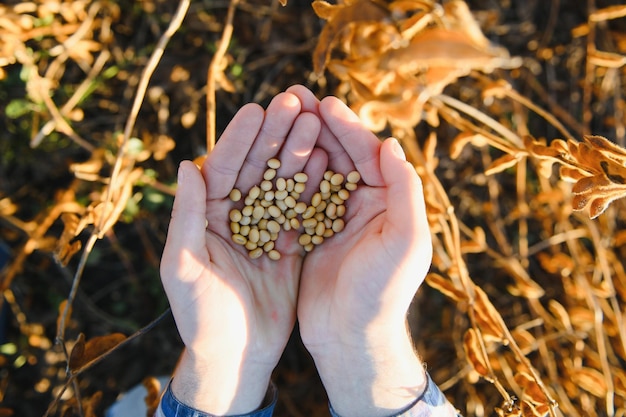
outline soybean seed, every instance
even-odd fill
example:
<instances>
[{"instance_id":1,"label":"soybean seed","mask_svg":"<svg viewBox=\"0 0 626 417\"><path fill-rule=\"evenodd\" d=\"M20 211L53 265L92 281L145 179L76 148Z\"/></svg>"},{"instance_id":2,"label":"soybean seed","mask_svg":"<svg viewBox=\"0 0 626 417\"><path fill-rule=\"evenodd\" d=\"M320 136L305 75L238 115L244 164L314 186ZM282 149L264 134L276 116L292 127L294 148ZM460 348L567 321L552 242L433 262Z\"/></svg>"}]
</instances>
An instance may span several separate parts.
<instances>
[{"instance_id":1,"label":"soybean seed","mask_svg":"<svg viewBox=\"0 0 626 417\"><path fill-rule=\"evenodd\" d=\"M256 259L263 255L264 250L261 248L258 247L253 250L249 251L249 257L252 259Z\"/></svg>"},{"instance_id":2,"label":"soybean seed","mask_svg":"<svg viewBox=\"0 0 626 417\"><path fill-rule=\"evenodd\" d=\"M295 184L295 180L291 178L289 179L287 179L286 186L286 190L290 192L294 190Z\"/></svg>"},{"instance_id":3,"label":"soybean seed","mask_svg":"<svg viewBox=\"0 0 626 417\"><path fill-rule=\"evenodd\" d=\"M268 212L271 216L271 217L275 218L279 217L282 213L282 211L275 205L271 205L273 206L268 207Z\"/></svg>"},{"instance_id":4,"label":"soybean seed","mask_svg":"<svg viewBox=\"0 0 626 417\"><path fill-rule=\"evenodd\" d=\"M274 169L278 169L281 165L281 163L279 159L275 158L272 158L267 161L267 166L270 168Z\"/></svg>"},{"instance_id":5,"label":"soybean seed","mask_svg":"<svg viewBox=\"0 0 626 417\"><path fill-rule=\"evenodd\" d=\"M325 213L321 212L317 213L316 213L314 217L318 222L323 222L323 221L325 218Z\"/></svg>"},{"instance_id":6,"label":"soybean seed","mask_svg":"<svg viewBox=\"0 0 626 417\"><path fill-rule=\"evenodd\" d=\"M275 182L276 188L278 190L283 191L281 190L286 190L286 186L287 182L286 182L285 178L279 177L281 178L277 178Z\"/></svg>"},{"instance_id":7,"label":"soybean seed","mask_svg":"<svg viewBox=\"0 0 626 417\"><path fill-rule=\"evenodd\" d=\"M275 203L278 208L282 211L286 211L288 208L284 200L276 200Z\"/></svg>"},{"instance_id":8,"label":"soybean seed","mask_svg":"<svg viewBox=\"0 0 626 417\"><path fill-rule=\"evenodd\" d=\"M307 244L309 245L304 246L304 250L307 252L311 252L314 248L314 245L311 243Z\"/></svg>"},{"instance_id":9,"label":"soybean seed","mask_svg":"<svg viewBox=\"0 0 626 417\"><path fill-rule=\"evenodd\" d=\"M349 191L345 189L342 189L337 192L338 197L345 201L346 200L348 200L350 196L350 192Z\"/></svg>"},{"instance_id":10,"label":"soybean seed","mask_svg":"<svg viewBox=\"0 0 626 417\"><path fill-rule=\"evenodd\" d=\"M233 234L232 237L233 242L240 245L245 245L247 241L247 239L243 236L239 234Z\"/></svg>"},{"instance_id":11,"label":"soybean seed","mask_svg":"<svg viewBox=\"0 0 626 417\"><path fill-rule=\"evenodd\" d=\"M293 207L294 211L298 214L303 214L307 207L306 203L302 202L298 202L294 208Z\"/></svg>"},{"instance_id":12,"label":"soybean seed","mask_svg":"<svg viewBox=\"0 0 626 417\"><path fill-rule=\"evenodd\" d=\"M252 217L256 219L260 219L264 217L263 216L265 212L265 208L261 206L258 206L254 208L252 213Z\"/></svg>"},{"instance_id":13,"label":"soybean seed","mask_svg":"<svg viewBox=\"0 0 626 417\"><path fill-rule=\"evenodd\" d=\"M291 196L287 196L284 201L288 208L294 208L297 203L297 201Z\"/></svg>"},{"instance_id":14,"label":"soybean seed","mask_svg":"<svg viewBox=\"0 0 626 417\"><path fill-rule=\"evenodd\" d=\"M302 217L303 219L307 219L312 217L314 216L316 212L316 208L312 206L308 206L304 213L302 213Z\"/></svg>"},{"instance_id":15,"label":"soybean seed","mask_svg":"<svg viewBox=\"0 0 626 417\"><path fill-rule=\"evenodd\" d=\"M241 220L240 219L239 224L243 226L244 225L249 225L251 222L251 217L247 216L243 216Z\"/></svg>"},{"instance_id":16,"label":"soybean seed","mask_svg":"<svg viewBox=\"0 0 626 417\"><path fill-rule=\"evenodd\" d=\"M274 194L275 201L276 200L283 200L289 195L287 190L283 189L284 190L276 190Z\"/></svg>"},{"instance_id":17,"label":"soybean seed","mask_svg":"<svg viewBox=\"0 0 626 417\"><path fill-rule=\"evenodd\" d=\"M338 193L333 193L335 194L332 194L330 199L332 203L337 204L335 205L340 205L344 203L344 199L343 199L340 197L339 197Z\"/></svg>"},{"instance_id":18,"label":"soybean seed","mask_svg":"<svg viewBox=\"0 0 626 417\"><path fill-rule=\"evenodd\" d=\"M273 260L279 260L281 256L281 255L277 250L273 249L268 252L268 257Z\"/></svg>"},{"instance_id":19,"label":"soybean seed","mask_svg":"<svg viewBox=\"0 0 626 417\"><path fill-rule=\"evenodd\" d=\"M329 238L333 236L334 235L334 231L331 228L327 228L324 233L323 237L325 238Z\"/></svg>"},{"instance_id":20,"label":"soybean seed","mask_svg":"<svg viewBox=\"0 0 626 417\"><path fill-rule=\"evenodd\" d=\"M315 245L319 245L323 243L324 239L322 236L316 235L314 236L312 236L311 242Z\"/></svg>"},{"instance_id":21,"label":"soybean seed","mask_svg":"<svg viewBox=\"0 0 626 417\"><path fill-rule=\"evenodd\" d=\"M315 218L309 218L302 221L302 226L306 228L314 228L317 226L318 222Z\"/></svg>"},{"instance_id":22,"label":"soybean seed","mask_svg":"<svg viewBox=\"0 0 626 417\"><path fill-rule=\"evenodd\" d=\"M282 224L286 222L286 216L283 214L281 214L278 218L274 219L280 224Z\"/></svg>"},{"instance_id":23,"label":"soybean seed","mask_svg":"<svg viewBox=\"0 0 626 417\"><path fill-rule=\"evenodd\" d=\"M263 180L260 185L260 189L267 192L273 188L273 186L272 182L268 180Z\"/></svg>"},{"instance_id":24,"label":"soybean seed","mask_svg":"<svg viewBox=\"0 0 626 417\"><path fill-rule=\"evenodd\" d=\"M315 207L316 207L321 203L322 199L321 193L318 192L314 194L311 200L311 205Z\"/></svg>"},{"instance_id":25,"label":"soybean seed","mask_svg":"<svg viewBox=\"0 0 626 417\"><path fill-rule=\"evenodd\" d=\"M229 213L229 217L232 222L239 222L243 216L241 211L240 211L237 209L232 209Z\"/></svg>"},{"instance_id":26,"label":"soybean seed","mask_svg":"<svg viewBox=\"0 0 626 417\"><path fill-rule=\"evenodd\" d=\"M242 197L242 195L241 191L235 188L230 192L229 197L231 201L236 202L240 201Z\"/></svg>"},{"instance_id":27,"label":"soybean seed","mask_svg":"<svg viewBox=\"0 0 626 417\"><path fill-rule=\"evenodd\" d=\"M247 237L248 236L251 229L252 228L248 225L242 225L241 227L240 225L240 230L239 234L245 237Z\"/></svg>"},{"instance_id":28,"label":"soybean seed","mask_svg":"<svg viewBox=\"0 0 626 417\"><path fill-rule=\"evenodd\" d=\"M268 252L275 248L275 242L271 241L267 241L263 246L263 250L266 252Z\"/></svg>"},{"instance_id":29,"label":"soybean seed","mask_svg":"<svg viewBox=\"0 0 626 417\"><path fill-rule=\"evenodd\" d=\"M278 172L274 169L272 169L270 168L265 171L263 175L264 180L271 180L275 178L277 173Z\"/></svg>"},{"instance_id":30,"label":"soybean seed","mask_svg":"<svg viewBox=\"0 0 626 417\"><path fill-rule=\"evenodd\" d=\"M293 208L289 208L284 214L286 218L287 219L291 219L297 217L297 214Z\"/></svg>"},{"instance_id":31,"label":"soybean seed","mask_svg":"<svg viewBox=\"0 0 626 417\"><path fill-rule=\"evenodd\" d=\"M307 234L302 234L301 236L300 234L298 241L301 246L305 246L311 243L311 236Z\"/></svg>"},{"instance_id":32,"label":"soybean seed","mask_svg":"<svg viewBox=\"0 0 626 417\"><path fill-rule=\"evenodd\" d=\"M323 212L326 209L327 205L326 201L322 201L319 205L316 206L316 210L319 214L319 212Z\"/></svg>"},{"instance_id":33,"label":"soybean seed","mask_svg":"<svg viewBox=\"0 0 626 417\"><path fill-rule=\"evenodd\" d=\"M305 183L299 182L294 185L294 189L293 191L300 194L304 192L306 188L306 187Z\"/></svg>"},{"instance_id":34,"label":"soybean seed","mask_svg":"<svg viewBox=\"0 0 626 417\"><path fill-rule=\"evenodd\" d=\"M291 228L296 229L298 229L300 226L300 222L297 218L293 218L289 220L290 226L291 224ZM286 221L285 225L287 223Z\"/></svg>"},{"instance_id":35,"label":"soybean seed","mask_svg":"<svg viewBox=\"0 0 626 417\"><path fill-rule=\"evenodd\" d=\"M251 251L257 248L258 247L257 243L253 242L252 242L248 240L245 245L244 245L247 250Z\"/></svg>"},{"instance_id":36,"label":"soybean seed","mask_svg":"<svg viewBox=\"0 0 626 417\"><path fill-rule=\"evenodd\" d=\"M300 183L306 183L308 180L308 175L303 172L298 172L300 173L296 173L293 178L295 182Z\"/></svg>"},{"instance_id":37,"label":"soybean seed","mask_svg":"<svg viewBox=\"0 0 626 417\"><path fill-rule=\"evenodd\" d=\"M274 191L272 190L267 190L264 196L264 200L267 201L272 202L274 199Z\"/></svg>"},{"instance_id":38,"label":"soybean seed","mask_svg":"<svg viewBox=\"0 0 626 417\"><path fill-rule=\"evenodd\" d=\"M252 205L246 205L241 211L242 216L248 216L248 217L252 215L254 208ZM241 219L242 218L238 219L241 220Z\"/></svg>"},{"instance_id":39,"label":"soybean seed","mask_svg":"<svg viewBox=\"0 0 626 417\"><path fill-rule=\"evenodd\" d=\"M278 233L280 230L280 225L277 221L273 220L272 220L268 222L267 227L267 231L269 231L271 233Z\"/></svg>"},{"instance_id":40,"label":"soybean seed","mask_svg":"<svg viewBox=\"0 0 626 417\"><path fill-rule=\"evenodd\" d=\"M248 240L256 244L259 240L260 236L259 229L257 228L251 228L251 229L248 236Z\"/></svg>"},{"instance_id":41,"label":"soybean seed","mask_svg":"<svg viewBox=\"0 0 626 417\"><path fill-rule=\"evenodd\" d=\"M259 242L264 243L271 241L271 234L266 230L261 230L259 233Z\"/></svg>"},{"instance_id":42,"label":"soybean seed","mask_svg":"<svg viewBox=\"0 0 626 417\"><path fill-rule=\"evenodd\" d=\"M230 229L233 234L236 234L240 232L241 226L236 222L231 222L230 225Z\"/></svg>"},{"instance_id":43,"label":"soybean seed","mask_svg":"<svg viewBox=\"0 0 626 417\"><path fill-rule=\"evenodd\" d=\"M286 221L282 224L283 230L288 231L290 231L292 228L291 223Z\"/></svg>"},{"instance_id":44,"label":"soybean seed","mask_svg":"<svg viewBox=\"0 0 626 417\"><path fill-rule=\"evenodd\" d=\"M324 223L322 222L318 222L315 228L315 234L319 236L323 236L325 229L326 229Z\"/></svg>"},{"instance_id":45,"label":"soybean seed","mask_svg":"<svg viewBox=\"0 0 626 417\"><path fill-rule=\"evenodd\" d=\"M330 182L333 185L341 185L344 181L344 177L343 175L339 173L336 173L331 177Z\"/></svg>"},{"instance_id":46,"label":"soybean seed","mask_svg":"<svg viewBox=\"0 0 626 417\"><path fill-rule=\"evenodd\" d=\"M359 172L357 171L351 171L347 176L346 178L349 184L350 183L355 184L359 182L361 178L361 176Z\"/></svg>"},{"instance_id":47,"label":"soybean seed","mask_svg":"<svg viewBox=\"0 0 626 417\"><path fill-rule=\"evenodd\" d=\"M358 187L356 183L351 183L349 182L344 185L344 186L346 190L351 191L355 191Z\"/></svg>"},{"instance_id":48,"label":"soybean seed","mask_svg":"<svg viewBox=\"0 0 626 417\"><path fill-rule=\"evenodd\" d=\"M345 225L344 221L341 219L337 219L333 221L332 229L335 233L339 233L340 232L344 229Z\"/></svg>"},{"instance_id":49,"label":"soybean seed","mask_svg":"<svg viewBox=\"0 0 626 417\"><path fill-rule=\"evenodd\" d=\"M326 216L330 218L336 217L337 206L335 203L331 202L331 203L327 205L325 212Z\"/></svg>"},{"instance_id":50,"label":"soybean seed","mask_svg":"<svg viewBox=\"0 0 626 417\"><path fill-rule=\"evenodd\" d=\"M267 228L268 219L264 219L266 218L259 220L258 226L259 230L263 230Z\"/></svg>"},{"instance_id":51,"label":"soybean seed","mask_svg":"<svg viewBox=\"0 0 626 417\"><path fill-rule=\"evenodd\" d=\"M329 193L331 185L329 181L325 180L324 180L320 183L320 187L319 188L321 193Z\"/></svg>"},{"instance_id":52,"label":"soybean seed","mask_svg":"<svg viewBox=\"0 0 626 417\"><path fill-rule=\"evenodd\" d=\"M345 205L341 204L343 205L337 205L337 209L336 211L337 217L343 217L345 214L346 209Z\"/></svg>"},{"instance_id":53,"label":"soybean seed","mask_svg":"<svg viewBox=\"0 0 626 417\"><path fill-rule=\"evenodd\" d=\"M335 173L331 170L326 170L323 176L324 179L329 181L334 174Z\"/></svg>"}]
</instances>

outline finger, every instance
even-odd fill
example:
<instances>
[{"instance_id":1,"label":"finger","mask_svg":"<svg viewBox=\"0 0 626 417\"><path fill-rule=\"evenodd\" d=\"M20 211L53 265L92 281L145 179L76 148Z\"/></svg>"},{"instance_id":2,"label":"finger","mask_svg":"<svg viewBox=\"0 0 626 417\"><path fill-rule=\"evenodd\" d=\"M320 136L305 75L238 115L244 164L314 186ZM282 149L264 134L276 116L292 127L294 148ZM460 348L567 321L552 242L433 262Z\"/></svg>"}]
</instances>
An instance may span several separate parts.
<instances>
[{"instance_id":1,"label":"finger","mask_svg":"<svg viewBox=\"0 0 626 417\"><path fill-rule=\"evenodd\" d=\"M259 181L267 167L266 164L270 158L277 156L291 129L301 110L300 102L295 95L288 93L280 93L270 103L265 112L265 118L252 147L248 153L242 166L240 172L236 186L241 190L245 192L251 187Z\"/></svg>"},{"instance_id":2,"label":"finger","mask_svg":"<svg viewBox=\"0 0 626 417\"><path fill-rule=\"evenodd\" d=\"M337 139L351 160L355 167L360 173L363 180L367 185L376 186L382 186L383 182L379 167L379 153L381 144L377 137L370 131L365 128L356 114L337 98L333 97L325 97L320 104L320 114L323 120Z\"/></svg>"},{"instance_id":3,"label":"finger","mask_svg":"<svg viewBox=\"0 0 626 417\"><path fill-rule=\"evenodd\" d=\"M280 153L279 158L281 161L281 166L278 172L280 176L287 178L291 177L296 173L302 171L308 160L317 140L320 129L320 121L318 117L311 113L303 113L298 116Z\"/></svg>"},{"instance_id":4,"label":"finger","mask_svg":"<svg viewBox=\"0 0 626 417\"><path fill-rule=\"evenodd\" d=\"M244 106L238 111L222 134L214 149L208 156L202 168L203 173L207 186L207 196L209 200L225 198L234 187L246 157L261 129L265 117L263 107L252 103Z\"/></svg>"},{"instance_id":5,"label":"finger","mask_svg":"<svg viewBox=\"0 0 626 417\"><path fill-rule=\"evenodd\" d=\"M388 253L404 255L409 251L417 250L416 256L421 256L427 269L430 261L431 251L431 240L421 180L412 165L406 161L404 153L397 139L391 138L382 143L380 159L381 171L387 190L386 224L383 230L383 238L387 244Z\"/></svg>"},{"instance_id":6,"label":"finger","mask_svg":"<svg viewBox=\"0 0 626 417\"><path fill-rule=\"evenodd\" d=\"M163 281L174 279L184 280L189 272L185 270L185 266L190 264L191 259L197 260L207 256L206 251L206 239L205 235L206 225L206 212L205 183L199 169L190 161L184 161L180 164L178 176L178 185L173 206L171 218L161 264L161 273Z\"/></svg>"},{"instance_id":7,"label":"finger","mask_svg":"<svg viewBox=\"0 0 626 417\"><path fill-rule=\"evenodd\" d=\"M324 172L326 171L328 164L328 157L325 151L319 148L314 148L303 170L307 175L308 179L304 193L301 194L301 201L310 202L312 197L315 192L319 191L319 185L323 178Z\"/></svg>"},{"instance_id":8,"label":"finger","mask_svg":"<svg viewBox=\"0 0 626 417\"><path fill-rule=\"evenodd\" d=\"M328 156L329 164L335 169L339 169L336 167L341 167L346 173L355 169L350 157L336 137L323 120L321 120L321 127L316 147L317 146L325 150ZM296 95L300 100L303 112L310 112L321 118L319 108L320 102L312 92L302 85L295 85L288 88L286 91Z\"/></svg>"}]
</instances>

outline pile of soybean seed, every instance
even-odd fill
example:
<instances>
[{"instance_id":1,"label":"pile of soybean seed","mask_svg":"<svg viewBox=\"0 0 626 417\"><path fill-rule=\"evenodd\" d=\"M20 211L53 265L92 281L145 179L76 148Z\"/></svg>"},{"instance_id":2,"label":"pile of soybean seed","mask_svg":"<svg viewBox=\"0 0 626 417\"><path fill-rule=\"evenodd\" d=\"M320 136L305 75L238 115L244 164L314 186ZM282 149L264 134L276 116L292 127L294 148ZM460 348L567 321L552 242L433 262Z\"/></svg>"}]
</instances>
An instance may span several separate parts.
<instances>
[{"instance_id":1,"label":"pile of soybean seed","mask_svg":"<svg viewBox=\"0 0 626 417\"><path fill-rule=\"evenodd\" d=\"M281 230L287 231L294 230L301 232L298 241L305 251L309 252L329 238L343 230L345 225L343 218L346 210L345 203L350 198L350 192L356 190L361 177L358 171L352 171L347 176L327 170L319 185L319 189L313 196L309 204L299 200L301 195L305 191L308 176L301 171L288 179L276 176L281 163L278 159L274 158L267 161L267 168L263 175L263 181L250 189L245 198L239 189L233 189L229 197L234 202L239 202L243 198L243 209L233 208L229 214L232 239L235 243L244 246L248 251L250 258L255 259L265 254L272 260L280 260L281 254L275 247L275 243Z\"/></svg>"}]
</instances>

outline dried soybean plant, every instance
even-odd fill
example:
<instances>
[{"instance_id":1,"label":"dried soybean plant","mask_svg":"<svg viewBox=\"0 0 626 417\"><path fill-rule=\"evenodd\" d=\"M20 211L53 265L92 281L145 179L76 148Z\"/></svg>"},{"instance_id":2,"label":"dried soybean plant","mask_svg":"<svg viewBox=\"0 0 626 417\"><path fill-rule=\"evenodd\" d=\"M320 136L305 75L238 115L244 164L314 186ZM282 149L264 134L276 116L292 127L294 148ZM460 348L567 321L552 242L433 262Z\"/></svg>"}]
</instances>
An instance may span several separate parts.
<instances>
[{"instance_id":1,"label":"dried soybean plant","mask_svg":"<svg viewBox=\"0 0 626 417\"><path fill-rule=\"evenodd\" d=\"M42 330L28 321L17 303L11 285L30 255L36 250L52 251L61 265L67 265L71 258L80 253L80 260L76 269L68 298L60 304L56 340L66 364L65 382L54 390L55 398L46 412L46 416L62 407L64 416L70 408L80 415L92 416L103 394L81 397L78 376L113 352L151 329L167 312L148 325L128 337L118 333L98 336L86 341L82 333L76 341L66 341L65 333L87 261L97 241L109 235L131 198L136 184L156 182L138 163L149 159L162 160L173 147L173 140L164 135L156 140L130 138L151 77L168 42L180 26L191 3L187 0L182 0L147 63L139 80L124 131L116 136L112 148L118 151L116 155L104 145L97 146L77 133L72 125L84 116L79 104L93 91L95 85L110 77L104 73L106 66L115 66L110 46L114 44L112 26L120 18L120 8L116 3L95 1L71 1L24 2L0 6L0 79L8 75L3 68L13 64L19 64L26 84L27 98L12 101L7 108L10 117L16 118L33 109L37 109L30 147L37 148L54 132L66 136L91 155L89 161L72 164L70 168L75 179L67 190L59 194L55 203L30 224L25 224L12 216L13 210L9 198L2 199L2 217L17 228L21 228L29 237L2 275L3 300L9 303L20 325L20 330L32 340L46 340ZM77 66L86 76L61 106L57 103L66 93L65 70ZM60 219L65 227L58 240L47 236L54 223ZM89 203L78 202L78 193L87 182L92 190ZM61 397L69 398L65 390L73 387L73 398L59 407ZM87 230L89 235L83 248L78 235ZM53 349L52 343L40 342L42 348ZM174 192L162 186L161 192Z\"/></svg>"},{"instance_id":2,"label":"dried soybean plant","mask_svg":"<svg viewBox=\"0 0 626 417\"><path fill-rule=\"evenodd\" d=\"M567 113L555 103L548 103L551 112L520 94L502 74L522 73L531 79L534 60L526 62L488 41L464 1L400 0L396 1L348 0L335 5L319 0L312 4L317 14L327 21L314 54L315 70L321 75L325 69L341 81L338 91L373 131L390 132L401 140L423 181L435 249L433 269L426 282L452 300L455 310L446 314L456 318L449 341L457 346L456 355L462 360L458 370L436 368L432 372L466 415L535 416L613 416L626 414L626 332L624 312L626 297L626 275L621 261L625 234L618 229L626 223L620 198L625 196L625 149L602 136L583 135L590 122L593 97L612 93L616 111L610 115L617 138L624 138L624 104L619 88L607 91L606 84L621 86L626 48L616 52L598 51L594 45L599 22L626 16L625 5L591 11L587 24L575 29L574 36L587 36L587 63L582 104L583 123L572 122L571 117L555 117ZM530 112L542 118L565 138L549 140L532 138L528 122ZM501 396L499 403L477 386L488 381ZM419 146L416 126L431 131ZM479 151L479 168L468 147L469 143ZM449 182L462 172L471 173L466 181ZM436 362L442 352L427 352L426 356ZM441 135L453 128L459 132L452 139ZM564 125L575 128L578 141ZM464 95L456 99L448 91Z\"/></svg>"}]
</instances>

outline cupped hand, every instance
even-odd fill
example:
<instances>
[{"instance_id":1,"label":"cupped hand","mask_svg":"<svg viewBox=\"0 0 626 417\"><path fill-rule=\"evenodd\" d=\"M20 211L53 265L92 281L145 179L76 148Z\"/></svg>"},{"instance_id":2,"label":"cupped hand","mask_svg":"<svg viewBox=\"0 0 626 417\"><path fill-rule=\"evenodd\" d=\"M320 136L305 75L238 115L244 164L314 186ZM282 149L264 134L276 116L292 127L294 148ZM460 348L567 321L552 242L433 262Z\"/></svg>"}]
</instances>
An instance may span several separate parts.
<instances>
[{"instance_id":1,"label":"cupped hand","mask_svg":"<svg viewBox=\"0 0 626 417\"><path fill-rule=\"evenodd\" d=\"M413 168L405 159L403 151L395 138L382 142L362 126L357 116L337 98L329 97L319 102L303 89L295 87L289 90L300 97L305 110L317 113L323 123L317 146L327 152L330 170L346 174L355 168L361 173L362 181L346 203L345 230L326 240L306 256L302 270L298 306L298 317L302 339L315 361L333 406L340 415L377 416L401 408L418 396L424 384L424 370L413 348L406 326L407 310L430 265L432 249L420 179Z\"/></svg>"},{"instance_id":2,"label":"cupped hand","mask_svg":"<svg viewBox=\"0 0 626 417\"><path fill-rule=\"evenodd\" d=\"M179 183L161 266L162 280L182 339L186 348L173 380L173 391L185 403L210 413L229 414L249 412L259 406L267 388L271 372L278 361L294 325L296 314L296 303L302 259L295 232L281 232L275 247L282 255L279 261L270 260L267 256L252 260L245 249L232 241L229 223L229 210L244 203L233 203L229 198L230 191L235 187L245 194L252 186L260 183L268 159L276 157L283 162L277 174L289 178L301 170L317 177L326 163L325 153L313 149L321 126L318 117L303 111L298 96L283 92L275 97L266 110L255 104L246 105L236 114L199 171L190 161L182 162L179 171Z\"/></svg>"}]
</instances>

